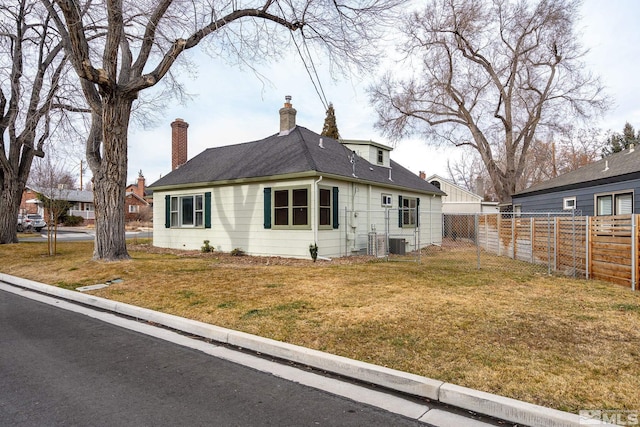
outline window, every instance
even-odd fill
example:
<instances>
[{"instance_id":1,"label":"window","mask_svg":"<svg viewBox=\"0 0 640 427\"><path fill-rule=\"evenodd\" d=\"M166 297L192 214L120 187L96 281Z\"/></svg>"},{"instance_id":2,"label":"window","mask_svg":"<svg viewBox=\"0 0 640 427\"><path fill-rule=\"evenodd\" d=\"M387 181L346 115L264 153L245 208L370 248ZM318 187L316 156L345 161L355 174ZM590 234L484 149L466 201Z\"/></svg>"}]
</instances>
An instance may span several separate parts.
<instances>
[{"instance_id":1,"label":"window","mask_svg":"<svg viewBox=\"0 0 640 427\"><path fill-rule=\"evenodd\" d=\"M310 217L311 204L310 197L310 186L292 188L274 188L268 187L264 188L264 229L310 229L312 223ZM316 219L318 228L327 229L339 229L338 197L339 193L339 187L320 187L318 190L317 199L314 203L313 209L318 209Z\"/></svg>"},{"instance_id":2,"label":"window","mask_svg":"<svg viewBox=\"0 0 640 427\"><path fill-rule=\"evenodd\" d=\"M309 225L309 221L308 188L294 188L292 189L282 189L274 190L274 226L279 227L305 227Z\"/></svg>"},{"instance_id":3,"label":"window","mask_svg":"<svg viewBox=\"0 0 640 427\"><path fill-rule=\"evenodd\" d=\"M139 213L139 210L140 206L138 205L129 205L128 209L129 213Z\"/></svg>"},{"instance_id":4,"label":"window","mask_svg":"<svg viewBox=\"0 0 640 427\"><path fill-rule=\"evenodd\" d=\"M205 197L210 205L210 193L206 193L206 198L203 194L179 196L171 196L169 206L168 210L169 216L169 227L183 227L187 228L192 227L210 227L210 220L208 217L205 225Z\"/></svg>"},{"instance_id":5,"label":"window","mask_svg":"<svg viewBox=\"0 0 640 427\"><path fill-rule=\"evenodd\" d=\"M564 198L563 199L563 209L566 210L574 210L576 207L576 197L566 197Z\"/></svg>"},{"instance_id":6,"label":"window","mask_svg":"<svg viewBox=\"0 0 640 427\"><path fill-rule=\"evenodd\" d=\"M415 198L404 198L401 196L399 196L400 215L399 220L399 227L417 227L417 207L419 203L419 199Z\"/></svg>"},{"instance_id":7,"label":"window","mask_svg":"<svg viewBox=\"0 0 640 427\"><path fill-rule=\"evenodd\" d=\"M383 150L379 149L377 151L377 162L378 164L382 164L384 163L384 159Z\"/></svg>"},{"instance_id":8,"label":"window","mask_svg":"<svg viewBox=\"0 0 640 427\"><path fill-rule=\"evenodd\" d=\"M623 193L604 194L596 195L596 215L600 216L607 215L616 215L633 214L633 192L621 192Z\"/></svg>"},{"instance_id":9,"label":"window","mask_svg":"<svg viewBox=\"0 0 640 427\"><path fill-rule=\"evenodd\" d=\"M274 192L274 225L279 226L285 226L289 224L289 190L280 190Z\"/></svg>"},{"instance_id":10,"label":"window","mask_svg":"<svg viewBox=\"0 0 640 427\"><path fill-rule=\"evenodd\" d=\"M633 212L633 198L631 193L627 193L625 194L621 194L615 195L616 208L615 210L617 215L632 214Z\"/></svg>"},{"instance_id":11,"label":"window","mask_svg":"<svg viewBox=\"0 0 640 427\"><path fill-rule=\"evenodd\" d=\"M441 189L441 183L437 180L432 180L430 183L436 187L436 188Z\"/></svg>"},{"instance_id":12,"label":"window","mask_svg":"<svg viewBox=\"0 0 640 427\"><path fill-rule=\"evenodd\" d=\"M319 226L331 226L332 213L331 204L331 189L321 188L319 190Z\"/></svg>"},{"instance_id":13,"label":"window","mask_svg":"<svg viewBox=\"0 0 640 427\"><path fill-rule=\"evenodd\" d=\"M392 207L392 196L389 194L382 194L382 199L381 203L382 207Z\"/></svg>"},{"instance_id":14,"label":"window","mask_svg":"<svg viewBox=\"0 0 640 427\"><path fill-rule=\"evenodd\" d=\"M339 229L339 211L338 207L339 201L339 187L332 187L330 188L320 188L319 191L319 228L326 229Z\"/></svg>"}]
</instances>

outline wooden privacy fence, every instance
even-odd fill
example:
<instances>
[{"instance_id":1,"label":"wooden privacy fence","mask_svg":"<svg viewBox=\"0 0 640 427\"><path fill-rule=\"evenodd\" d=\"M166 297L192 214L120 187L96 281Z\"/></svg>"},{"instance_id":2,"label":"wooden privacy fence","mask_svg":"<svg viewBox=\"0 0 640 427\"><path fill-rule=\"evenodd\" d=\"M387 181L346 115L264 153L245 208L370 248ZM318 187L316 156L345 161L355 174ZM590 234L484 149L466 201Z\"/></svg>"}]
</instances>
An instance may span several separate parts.
<instances>
[{"instance_id":1,"label":"wooden privacy fence","mask_svg":"<svg viewBox=\"0 0 640 427\"><path fill-rule=\"evenodd\" d=\"M551 214L524 214L479 214L476 221L478 248L502 256L506 256L546 267L549 273L557 272L576 277L593 278L624 285L636 290L640 261L640 234L638 230L639 215L602 216L592 217Z\"/></svg>"}]
</instances>

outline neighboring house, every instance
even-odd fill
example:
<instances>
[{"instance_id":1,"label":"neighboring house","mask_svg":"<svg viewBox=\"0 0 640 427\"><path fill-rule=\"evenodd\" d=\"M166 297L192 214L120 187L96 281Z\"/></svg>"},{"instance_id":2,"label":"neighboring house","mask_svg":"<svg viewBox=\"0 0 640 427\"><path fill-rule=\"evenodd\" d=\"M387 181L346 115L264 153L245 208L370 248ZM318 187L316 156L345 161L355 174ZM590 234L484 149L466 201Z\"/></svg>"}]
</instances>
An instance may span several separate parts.
<instances>
[{"instance_id":1,"label":"neighboring house","mask_svg":"<svg viewBox=\"0 0 640 427\"><path fill-rule=\"evenodd\" d=\"M280 132L257 141L208 149L186 162L187 123L179 119L172 123L173 171L152 184L154 200L154 246L198 250L206 239L218 250L229 251L239 248L252 255L309 257L309 245L316 241L320 257L336 257L367 251L367 237L375 215L384 215L385 209L405 208L405 212L396 210L392 228L417 230L422 245L441 242L441 197L445 194L389 158L390 148L377 143L360 141L339 141L319 135L295 123L296 111L288 100L280 111ZM418 219L409 210L418 208L422 214ZM425 220L430 214L436 218Z\"/></svg>"},{"instance_id":2,"label":"neighboring house","mask_svg":"<svg viewBox=\"0 0 640 427\"><path fill-rule=\"evenodd\" d=\"M145 178L140 170L136 184L131 184L126 187L125 202L125 221L129 222L130 221L144 220L151 216L151 204L149 200L151 197L145 189Z\"/></svg>"},{"instance_id":3,"label":"neighboring house","mask_svg":"<svg viewBox=\"0 0 640 427\"><path fill-rule=\"evenodd\" d=\"M419 176L446 193L442 198L442 212L445 214L464 214L487 213L499 213L498 202L486 202L483 195L476 194L436 174L427 177L422 171ZM482 182L480 181L477 186L478 193L484 193Z\"/></svg>"},{"instance_id":4,"label":"neighboring house","mask_svg":"<svg viewBox=\"0 0 640 427\"><path fill-rule=\"evenodd\" d=\"M515 193L512 197L513 209L517 212L526 212L539 211L548 212L577 210L582 215L590 216L605 215L618 215L636 213L640 213L640 202L636 195L640 190L640 151L633 147L544 182L536 184L525 190Z\"/></svg>"},{"instance_id":5,"label":"neighboring house","mask_svg":"<svg viewBox=\"0 0 640 427\"><path fill-rule=\"evenodd\" d=\"M20 214L38 214L44 217L44 210L42 202L38 198L38 192L28 186L23 191L19 211Z\"/></svg>"},{"instance_id":6,"label":"neighboring house","mask_svg":"<svg viewBox=\"0 0 640 427\"><path fill-rule=\"evenodd\" d=\"M93 191L71 190L62 188L50 189L42 189L27 187L23 193L20 209L20 213L37 213L48 219L48 216L44 211L42 203L38 198L38 194L43 194L51 199L68 201L72 205L67 214L82 217L87 225L95 222L95 216L93 198Z\"/></svg>"}]
</instances>

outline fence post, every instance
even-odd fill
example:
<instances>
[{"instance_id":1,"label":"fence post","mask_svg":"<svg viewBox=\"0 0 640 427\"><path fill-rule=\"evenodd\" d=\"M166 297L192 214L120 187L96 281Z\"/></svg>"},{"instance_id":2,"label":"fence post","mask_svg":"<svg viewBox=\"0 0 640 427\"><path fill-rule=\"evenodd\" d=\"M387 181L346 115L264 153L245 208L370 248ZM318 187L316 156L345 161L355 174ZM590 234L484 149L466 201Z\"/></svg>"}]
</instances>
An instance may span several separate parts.
<instances>
[{"instance_id":1,"label":"fence post","mask_svg":"<svg viewBox=\"0 0 640 427\"><path fill-rule=\"evenodd\" d=\"M515 223L516 219L515 216L515 212L511 217L511 232L512 252L512 259L516 260L516 250L515 231Z\"/></svg>"},{"instance_id":2,"label":"fence post","mask_svg":"<svg viewBox=\"0 0 640 427\"><path fill-rule=\"evenodd\" d=\"M560 236L559 227L560 229L560 217L557 216L553 221L553 271L558 271L558 240ZM551 274L551 271L548 273Z\"/></svg>"},{"instance_id":3,"label":"fence post","mask_svg":"<svg viewBox=\"0 0 640 427\"><path fill-rule=\"evenodd\" d=\"M418 258L417 262L421 264L421 241L420 237L421 231L421 226L422 222L420 219L420 205L418 204L416 208L416 222L417 228L416 226L417 242L416 242L414 237L414 242L416 243L415 247L415 251L416 250L418 254ZM430 217L429 223L429 227L431 227L431 219Z\"/></svg>"},{"instance_id":4,"label":"fence post","mask_svg":"<svg viewBox=\"0 0 640 427\"><path fill-rule=\"evenodd\" d=\"M535 221L535 217L532 216L530 219L530 233L531 253L531 264L535 263L534 250L535 234L534 236L535 231L535 227L534 225Z\"/></svg>"},{"instance_id":5,"label":"fence post","mask_svg":"<svg viewBox=\"0 0 640 427\"><path fill-rule=\"evenodd\" d=\"M389 244L390 244L389 238L390 230L390 226L391 208L386 208L385 211L385 242L386 240L385 247L385 260L387 261L389 260L390 250Z\"/></svg>"},{"instance_id":6,"label":"fence post","mask_svg":"<svg viewBox=\"0 0 640 427\"><path fill-rule=\"evenodd\" d=\"M497 216L497 252L498 256L501 256L501 244L500 246L501 238L501 223L502 213L498 213Z\"/></svg>"},{"instance_id":7,"label":"fence post","mask_svg":"<svg viewBox=\"0 0 640 427\"><path fill-rule=\"evenodd\" d=\"M591 222L591 216L586 216L585 227L585 270L586 280L590 279L591 275L591 252L590 248L591 232L592 223Z\"/></svg>"},{"instance_id":8,"label":"fence post","mask_svg":"<svg viewBox=\"0 0 640 427\"><path fill-rule=\"evenodd\" d=\"M480 249L479 232L479 213L476 213L474 217L475 233L475 237L477 252L477 269L480 270L481 266Z\"/></svg>"},{"instance_id":9,"label":"fence post","mask_svg":"<svg viewBox=\"0 0 640 427\"><path fill-rule=\"evenodd\" d=\"M632 291L636 291L636 279L638 254L637 253L637 237L636 233L637 221L637 215L633 214L631 216L631 240L632 238L631 247L631 285Z\"/></svg>"},{"instance_id":10,"label":"fence post","mask_svg":"<svg viewBox=\"0 0 640 427\"><path fill-rule=\"evenodd\" d=\"M550 215L550 213L547 213L547 247L548 263L547 261L548 267L548 274L551 274L551 240L550 242L551 236Z\"/></svg>"}]
</instances>

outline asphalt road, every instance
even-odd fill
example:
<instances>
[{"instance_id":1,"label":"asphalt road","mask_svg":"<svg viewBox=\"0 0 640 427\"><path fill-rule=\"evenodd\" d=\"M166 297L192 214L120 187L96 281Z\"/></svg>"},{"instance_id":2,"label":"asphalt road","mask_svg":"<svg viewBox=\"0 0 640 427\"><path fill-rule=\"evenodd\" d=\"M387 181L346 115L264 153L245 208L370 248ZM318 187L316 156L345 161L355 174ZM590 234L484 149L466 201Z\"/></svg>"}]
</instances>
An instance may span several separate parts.
<instances>
[{"instance_id":1,"label":"asphalt road","mask_svg":"<svg viewBox=\"0 0 640 427\"><path fill-rule=\"evenodd\" d=\"M94 240L95 238L94 230L81 227L60 227L57 232L57 237L58 241L79 241ZM45 228L40 233L28 234L26 238L24 233L18 233L17 236L19 241L28 242L40 242L47 241L47 232ZM132 238L153 238L153 231L132 231L125 233L127 239Z\"/></svg>"},{"instance_id":2,"label":"asphalt road","mask_svg":"<svg viewBox=\"0 0 640 427\"><path fill-rule=\"evenodd\" d=\"M289 381L156 338L0 290L0 425L23 426L200 426L415 426L424 424L363 404Z\"/></svg>"}]
</instances>

